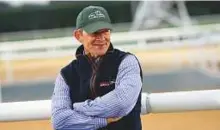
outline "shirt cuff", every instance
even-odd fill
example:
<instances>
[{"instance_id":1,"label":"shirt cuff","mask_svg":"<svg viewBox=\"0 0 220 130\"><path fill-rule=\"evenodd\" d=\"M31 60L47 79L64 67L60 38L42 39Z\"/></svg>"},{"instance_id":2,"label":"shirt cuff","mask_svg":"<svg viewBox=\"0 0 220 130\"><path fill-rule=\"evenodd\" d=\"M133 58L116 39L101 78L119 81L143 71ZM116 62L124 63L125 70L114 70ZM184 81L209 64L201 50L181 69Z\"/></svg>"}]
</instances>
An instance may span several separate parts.
<instances>
[{"instance_id":1,"label":"shirt cuff","mask_svg":"<svg viewBox=\"0 0 220 130\"><path fill-rule=\"evenodd\" d=\"M96 128L94 129L97 129L107 126L107 119L103 118L97 118L97 120L95 120L97 125L95 126Z\"/></svg>"}]
</instances>

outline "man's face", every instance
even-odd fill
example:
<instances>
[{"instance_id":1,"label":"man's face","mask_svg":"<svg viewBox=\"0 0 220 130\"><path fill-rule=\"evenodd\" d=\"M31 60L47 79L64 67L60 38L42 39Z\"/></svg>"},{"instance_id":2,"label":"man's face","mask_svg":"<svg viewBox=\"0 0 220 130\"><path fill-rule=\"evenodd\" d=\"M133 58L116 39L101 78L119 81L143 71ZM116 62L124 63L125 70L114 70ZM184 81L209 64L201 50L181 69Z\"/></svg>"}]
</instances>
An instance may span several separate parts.
<instances>
[{"instance_id":1,"label":"man's face","mask_svg":"<svg viewBox=\"0 0 220 130\"><path fill-rule=\"evenodd\" d=\"M89 34L86 32L82 30L81 31L78 37L79 38L75 37L83 44L85 51L85 53L91 55L92 57L96 57L104 55L107 51L109 47L110 43L110 30L106 29L101 29L103 30L100 30L94 33L90 34Z\"/></svg>"}]
</instances>

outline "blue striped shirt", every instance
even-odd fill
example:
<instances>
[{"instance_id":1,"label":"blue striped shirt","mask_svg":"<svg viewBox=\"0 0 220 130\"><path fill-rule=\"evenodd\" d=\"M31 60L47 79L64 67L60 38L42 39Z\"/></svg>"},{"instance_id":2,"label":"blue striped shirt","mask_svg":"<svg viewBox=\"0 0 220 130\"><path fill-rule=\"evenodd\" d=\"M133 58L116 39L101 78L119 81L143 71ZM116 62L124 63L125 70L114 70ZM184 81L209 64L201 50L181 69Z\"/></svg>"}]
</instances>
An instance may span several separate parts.
<instances>
[{"instance_id":1,"label":"blue striped shirt","mask_svg":"<svg viewBox=\"0 0 220 130\"><path fill-rule=\"evenodd\" d=\"M98 97L93 100L87 100L82 102L71 104L71 101L69 93L69 88L62 77L59 73L55 82L55 86L52 98L52 118L51 118L54 129L77 130L95 130L99 128L107 126L107 118L114 117L122 117L128 114L134 107L137 101L142 85L140 74L140 70L137 59L132 55L128 55L120 64L117 76L114 90L101 97ZM71 105L73 105L73 109L71 109Z\"/></svg>"}]
</instances>

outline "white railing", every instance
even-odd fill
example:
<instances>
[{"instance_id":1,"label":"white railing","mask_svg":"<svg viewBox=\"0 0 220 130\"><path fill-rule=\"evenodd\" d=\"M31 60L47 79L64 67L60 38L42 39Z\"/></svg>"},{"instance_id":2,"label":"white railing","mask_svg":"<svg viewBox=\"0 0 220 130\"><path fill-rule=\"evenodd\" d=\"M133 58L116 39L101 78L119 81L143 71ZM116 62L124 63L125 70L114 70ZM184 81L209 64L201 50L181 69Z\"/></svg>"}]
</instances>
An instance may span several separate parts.
<instances>
[{"instance_id":1,"label":"white railing","mask_svg":"<svg viewBox=\"0 0 220 130\"><path fill-rule=\"evenodd\" d=\"M115 47L121 49L125 51L131 51L136 49L139 50L143 50L163 48L171 48L187 46L200 46L204 44L220 44L220 24L211 24L209 25L202 25L192 26L189 31L182 28L168 28L152 30L139 31L131 32L127 32L113 33L111 39L111 40ZM7 82L13 82L13 69L11 64L11 60L31 59L42 58L57 57L70 56L74 54L76 47L80 45L77 40L71 37L65 37L61 38L41 39L32 40L4 42L0 42L0 60L5 62L6 78Z\"/></svg>"},{"instance_id":2,"label":"white railing","mask_svg":"<svg viewBox=\"0 0 220 130\"><path fill-rule=\"evenodd\" d=\"M184 28L169 28L153 30L142 31L128 32L113 33L111 39L112 42L115 43L115 46L128 50L135 48L148 49L157 48L161 46L163 47L178 46L198 44L201 44L213 42L220 41L220 24L212 24L210 25L201 25L193 26L188 30L184 30ZM56 56L60 56L72 54L74 49L80 44L74 38L70 37L65 37L61 38L42 39L30 40L20 41L0 42L0 59L5 60L33 58ZM127 44L130 42L135 44ZM121 43L128 43L126 44L119 44Z\"/></svg>"},{"instance_id":3,"label":"white railing","mask_svg":"<svg viewBox=\"0 0 220 130\"><path fill-rule=\"evenodd\" d=\"M142 93L142 103L141 114L147 114L147 109L149 114L150 113L159 113L180 112L192 111L205 110L220 110L220 90L201 90L199 91L194 91L176 92L154 93L150 94L144 93ZM4 103L0 103L0 121L13 121L30 120L49 119L51 115L51 101L49 100L43 100L39 101L35 101L19 102Z\"/></svg>"}]
</instances>

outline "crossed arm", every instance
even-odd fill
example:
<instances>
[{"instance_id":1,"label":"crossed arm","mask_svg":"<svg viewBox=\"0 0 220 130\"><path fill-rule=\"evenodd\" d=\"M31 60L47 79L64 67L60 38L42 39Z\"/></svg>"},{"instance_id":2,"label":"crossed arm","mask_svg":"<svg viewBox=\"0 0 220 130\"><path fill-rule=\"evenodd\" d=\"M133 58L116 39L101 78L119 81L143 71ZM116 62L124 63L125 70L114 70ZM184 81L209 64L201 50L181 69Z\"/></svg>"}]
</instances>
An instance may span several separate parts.
<instances>
[{"instance_id":1,"label":"crossed arm","mask_svg":"<svg viewBox=\"0 0 220 130\"><path fill-rule=\"evenodd\" d=\"M122 117L128 114L132 110L136 103L139 94L141 89L142 84L140 74L140 70L137 59L133 55L129 55L124 59L119 67L119 69L116 81L116 86L114 90L105 95L101 97L97 97L96 99L92 100L87 100L82 102L71 104L69 93L69 88L66 84L61 75L58 75L55 85L54 92L52 98L52 124L55 129L62 129L69 130L67 129L76 130L94 130L103 127L107 125L107 118L114 117ZM72 104L74 109L71 109Z\"/></svg>"},{"instance_id":2,"label":"crossed arm","mask_svg":"<svg viewBox=\"0 0 220 130\"><path fill-rule=\"evenodd\" d=\"M56 79L54 91L52 97L52 102L51 106L52 110L52 114L51 119L54 129L59 130L69 130L67 129L76 130L95 130L99 128L103 127L107 125L107 122L105 118L103 118L88 116L82 114L72 109L71 110L72 103L71 105L71 100L69 94L69 88L65 82L60 74L59 74Z\"/></svg>"},{"instance_id":3,"label":"crossed arm","mask_svg":"<svg viewBox=\"0 0 220 130\"><path fill-rule=\"evenodd\" d=\"M93 116L105 118L114 117L122 117L128 114L134 107L137 101L141 88L142 84L140 74L140 70L137 59L132 55L128 55L122 62L119 67L119 69L114 90L101 97L98 97L93 100L87 100L83 102L75 103L73 105L74 110L88 116Z\"/></svg>"}]
</instances>

